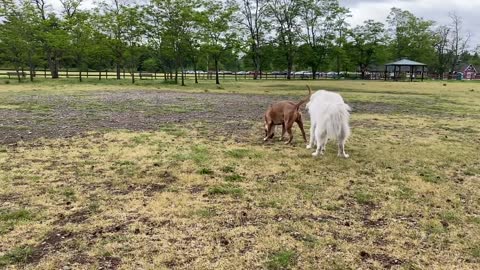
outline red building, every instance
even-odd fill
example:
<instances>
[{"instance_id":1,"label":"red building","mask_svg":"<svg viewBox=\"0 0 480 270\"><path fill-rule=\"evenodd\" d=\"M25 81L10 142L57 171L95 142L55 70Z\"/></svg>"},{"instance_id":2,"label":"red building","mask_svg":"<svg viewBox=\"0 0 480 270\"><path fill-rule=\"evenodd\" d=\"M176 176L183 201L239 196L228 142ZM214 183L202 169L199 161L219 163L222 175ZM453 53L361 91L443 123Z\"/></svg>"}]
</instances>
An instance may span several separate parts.
<instances>
[{"instance_id":1,"label":"red building","mask_svg":"<svg viewBox=\"0 0 480 270\"><path fill-rule=\"evenodd\" d=\"M480 75L480 73L477 73L477 71L475 67L471 64L469 64L462 68L461 70L463 70L463 78L466 80L472 80L476 78L477 74Z\"/></svg>"}]
</instances>

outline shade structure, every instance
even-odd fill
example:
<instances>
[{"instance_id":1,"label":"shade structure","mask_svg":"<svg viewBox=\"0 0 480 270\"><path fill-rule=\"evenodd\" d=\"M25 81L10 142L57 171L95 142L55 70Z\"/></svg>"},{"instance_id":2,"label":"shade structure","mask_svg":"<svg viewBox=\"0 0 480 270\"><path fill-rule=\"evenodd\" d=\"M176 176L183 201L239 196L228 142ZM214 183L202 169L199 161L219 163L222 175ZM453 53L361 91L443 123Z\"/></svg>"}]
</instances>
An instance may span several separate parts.
<instances>
[{"instance_id":1,"label":"shade structure","mask_svg":"<svg viewBox=\"0 0 480 270\"><path fill-rule=\"evenodd\" d=\"M387 75L388 69L389 67L393 67L393 71L394 75L392 79L397 80L397 67L400 74L402 67L409 67L410 73L410 81L413 81L413 77L414 69L416 72L417 68L421 67L422 69L422 75L421 79L423 82L425 67L427 66L426 64L414 61L405 58L398 61L385 64L385 80L387 80Z\"/></svg>"}]
</instances>

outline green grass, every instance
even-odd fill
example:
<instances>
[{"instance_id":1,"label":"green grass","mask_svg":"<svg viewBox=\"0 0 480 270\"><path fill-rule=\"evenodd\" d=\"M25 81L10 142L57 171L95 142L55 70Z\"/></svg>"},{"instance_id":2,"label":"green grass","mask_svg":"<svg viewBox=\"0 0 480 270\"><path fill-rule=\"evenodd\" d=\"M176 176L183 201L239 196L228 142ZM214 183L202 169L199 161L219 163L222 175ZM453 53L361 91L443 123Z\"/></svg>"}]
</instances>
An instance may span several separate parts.
<instances>
[{"instance_id":1,"label":"green grass","mask_svg":"<svg viewBox=\"0 0 480 270\"><path fill-rule=\"evenodd\" d=\"M242 188L228 184L222 184L224 185L219 185L213 186L208 190L208 194L211 195L231 195L235 197L241 197L245 192Z\"/></svg>"},{"instance_id":2,"label":"green grass","mask_svg":"<svg viewBox=\"0 0 480 270\"><path fill-rule=\"evenodd\" d=\"M1 209L0 207L0 235L5 234L13 230L14 230L16 225L21 223L26 222L33 220L34 216L34 214L30 211L26 209L19 209L15 210L7 209Z\"/></svg>"},{"instance_id":3,"label":"green grass","mask_svg":"<svg viewBox=\"0 0 480 270\"><path fill-rule=\"evenodd\" d=\"M7 253L1 256L0 257L0 266L6 266L12 264L21 264L26 263L28 258L33 254L33 249L30 247L19 247L7 252Z\"/></svg>"},{"instance_id":4,"label":"green grass","mask_svg":"<svg viewBox=\"0 0 480 270\"><path fill-rule=\"evenodd\" d=\"M238 182L243 180L244 178L243 176L236 174L233 174L225 176L225 181L230 182Z\"/></svg>"},{"instance_id":5,"label":"green grass","mask_svg":"<svg viewBox=\"0 0 480 270\"><path fill-rule=\"evenodd\" d=\"M276 270L286 269L290 269L295 263L296 252L289 250L282 250L284 251L279 251L271 254L269 257L266 265L267 269Z\"/></svg>"},{"instance_id":6,"label":"green grass","mask_svg":"<svg viewBox=\"0 0 480 270\"><path fill-rule=\"evenodd\" d=\"M198 170L198 173L202 175L213 175L214 173L214 171L208 168L202 168Z\"/></svg>"},{"instance_id":7,"label":"green grass","mask_svg":"<svg viewBox=\"0 0 480 270\"><path fill-rule=\"evenodd\" d=\"M363 191L358 191L354 193L354 197L356 201L360 204L364 204L365 205L374 203L374 196L371 192Z\"/></svg>"}]
</instances>

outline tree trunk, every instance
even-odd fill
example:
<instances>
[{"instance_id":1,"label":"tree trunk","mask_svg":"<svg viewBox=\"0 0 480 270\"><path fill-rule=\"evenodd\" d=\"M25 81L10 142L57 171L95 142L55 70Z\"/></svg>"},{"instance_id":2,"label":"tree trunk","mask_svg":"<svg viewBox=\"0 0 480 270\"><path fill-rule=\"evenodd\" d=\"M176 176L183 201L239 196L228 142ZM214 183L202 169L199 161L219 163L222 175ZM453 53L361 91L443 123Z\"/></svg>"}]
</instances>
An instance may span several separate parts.
<instances>
[{"instance_id":1,"label":"tree trunk","mask_svg":"<svg viewBox=\"0 0 480 270\"><path fill-rule=\"evenodd\" d=\"M312 67L312 80L315 80L316 78L316 68L314 67Z\"/></svg>"},{"instance_id":2,"label":"tree trunk","mask_svg":"<svg viewBox=\"0 0 480 270\"><path fill-rule=\"evenodd\" d=\"M21 80L21 76L20 71L18 67L15 68L17 75L18 81L20 84Z\"/></svg>"},{"instance_id":3,"label":"tree trunk","mask_svg":"<svg viewBox=\"0 0 480 270\"><path fill-rule=\"evenodd\" d=\"M259 65L260 67L257 57L257 52L253 43L252 45L253 54L252 58L255 68L253 79L256 80L258 79L258 76L260 68Z\"/></svg>"},{"instance_id":4,"label":"tree trunk","mask_svg":"<svg viewBox=\"0 0 480 270\"><path fill-rule=\"evenodd\" d=\"M121 69L119 63L116 63L116 79L119 80L121 79Z\"/></svg>"},{"instance_id":5,"label":"tree trunk","mask_svg":"<svg viewBox=\"0 0 480 270\"><path fill-rule=\"evenodd\" d=\"M48 60L49 68L51 72L52 79L56 79L59 78L58 66L59 66L58 60L56 56L50 52Z\"/></svg>"},{"instance_id":6,"label":"tree trunk","mask_svg":"<svg viewBox=\"0 0 480 270\"><path fill-rule=\"evenodd\" d=\"M198 84L197 73L196 61L193 61L194 74L195 78L195 84Z\"/></svg>"},{"instance_id":7,"label":"tree trunk","mask_svg":"<svg viewBox=\"0 0 480 270\"><path fill-rule=\"evenodd\" d=\"M181 70L182 71L181 78L181 86L185 86L184 79L184 73L185 75L183 64Z\"/></svg>"},{"instance_id":8,"label":"tree trunk","mask_svg":"<svg viewBox=\"0 0 480 270\"><path fill-rule=\"evenodd\" d=\"M288 59L287 70L287 79L290 80L291 78L291 74L293 66L293 63L289 60Z\"/></svg>"},{"instance_id":9,"label":"tree trunk","mask_svg":"<svg viewBox=\"0 0 480 270\"><path fill-rule=\"evenodd\" d=\"M82 82L82 71L80 68L79 73L79 81Z\"/></svg>"},{"instance_id":10,"label":"tree trunk","mask_svg":"<svg viewBox=\"0 0 480 270\"><path fill-rule=\"evenodd\" d=\"M220 84L219 80L218 65L218 59L219 58L215 57L215 70L216 84L218 85Z\"/></svg>"},{"instance_id":11,"label":"tree trunk","mask_svg":"<svg viewBox=\"0 0 480 270\"><path fill-rule=\"evenodd\" d=\"M136 83L135 82L135 73L133 70L131 73L132 84Z\"/></svg>"},{"instance_id":12,"label":"tree trunk","mask_svg":"<svg viewBox=\"0 0 480 270\"><path fill-rule=\"evenodd\" d=\"M33 82L34 74L34 67L32 59L32 55L30 51L29 54L29 71L30 81Z\"/></svg>"}]
</instances>

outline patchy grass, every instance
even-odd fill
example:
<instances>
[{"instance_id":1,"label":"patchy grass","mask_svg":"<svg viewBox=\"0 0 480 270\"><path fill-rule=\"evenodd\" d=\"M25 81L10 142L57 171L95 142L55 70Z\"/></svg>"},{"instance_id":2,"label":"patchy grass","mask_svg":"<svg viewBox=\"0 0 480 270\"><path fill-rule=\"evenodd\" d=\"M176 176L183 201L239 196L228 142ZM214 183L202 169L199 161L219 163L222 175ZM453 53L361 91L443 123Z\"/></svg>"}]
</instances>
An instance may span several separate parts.
<instances>
[{"instance_id":1,"label":"patchy grass","mask_svg":"<svg viewBox=\"0 0 480 270\"><path fill-rule=\"evenodd\" d=\"M4 266L3 267L7 266L11 264L22 264L26 263L28 259L33 253L33 249L30 247L19 247L9 251L5 254L0 256L0 266Z\"/></svg>"},{"instance_id":2,"label":"patchy grass","mask_svg":"<svg viewBox=\"0 0 480 270\"><path fill-rule=\"evenodd\" d=\"M296 255L294 251L286 250L282 251L279 251L274 253L270 255L266 265L267 269L277 270L286 269L290 269L295 263L295 257Z\"/></svg>"},{"instance_id":3,"label":"patchy grass","mask_svg":"<svg viewBox=\"0 0 480 270\"><path fill-rule=\"evenodd\" d=\"M479 263L480 223L479 134L479 83L449 83L445 88L439 83L411 84L374 82L320 81L312 83L316 87L341 91L346 100L355 104L351 119L352 135L347 144L348 159L337 158L335 143L329 142L324 156L313 159L305 148L296 126L294 144L286 146L278 140L262 143L262 122L255 122L164 122L149 130L93 130L73 137L28 139L0 146L0 268L59 269L65 268L116 269L396 269L476 269ZM56 95L74 94L83 100L98 90L132 89L130 84L120 85L111 82L95 85L90 83L69 85L64 81L54 83L17 84L13 81L0 87L0 112L7 115L13 111L25 112L29 108L40 113L51 113L49 104L28 105L18 101L25 95L45 96L47 100ZM305 95L304 82L226 82L221 89L211 89L209 85L188 86L181 91L259 93L273 95ZM132 100L116 105L118 111L134 108L148 119L151 104L137 101L149 91L132 94ZM90 112L95 118L108 109L108 101L96 101L85 107L72 107ZM241 124L249 131L236 136L229 136L217 131ZM207 109L195 106L184 109L170 106L168 114L183 114ZM173 89L177 86L140 84L135 89ZM29 118L5 126L22 127ZM46 119L57 126L57 119L47 114Z\"/></svg>"},{"instance_id":4,"label":"patchy grass","mask_svg":"<svg viewBox=\"0 0 480 270\"><path fill-rule=\"evenodd\" d=\"M231 195L235 197L240 197L244 194L244 190L239 187L233 185L227 184L223 184L221 185L211 186L213 187L209 188L208 193L210 195Z\"/></svg>"}]
</instances>

